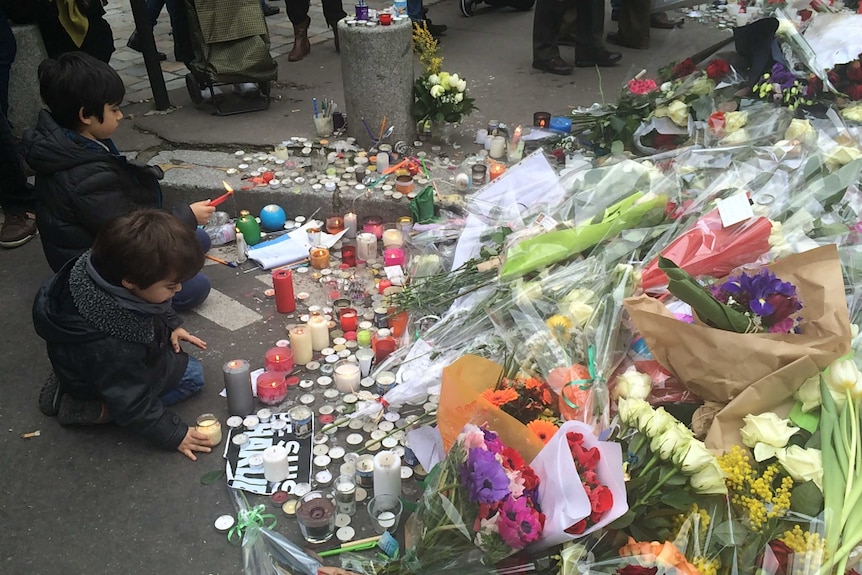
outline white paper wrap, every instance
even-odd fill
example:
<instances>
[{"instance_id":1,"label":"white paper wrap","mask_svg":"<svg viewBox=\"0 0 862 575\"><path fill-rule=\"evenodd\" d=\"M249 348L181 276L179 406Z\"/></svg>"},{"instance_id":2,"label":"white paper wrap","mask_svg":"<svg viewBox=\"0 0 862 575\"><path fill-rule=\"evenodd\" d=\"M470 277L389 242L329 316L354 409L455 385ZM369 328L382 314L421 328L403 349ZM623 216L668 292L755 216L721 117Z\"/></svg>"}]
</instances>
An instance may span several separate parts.
<instances>
[{"instance_id":1,"label":"white paper wrap","mask_svg":"<svg viewBox=\"0 0 862 575\"><path fill-rule=\"evenodd\" d=\"M600 441L594 436L591 426L579 421L566 421L530 464L540 479L539 500L546 517L542 539L529 547L531 552L542 550L588 534L601 528L623 515L628 509L623 471L622 451L619 443ZM604 514L600 521L577 536L567 534L565 530L590 514L591 505L580 481L577 468L566 439L567 432L581 433L584 437L584 444L587 449L597 447L602 454L596 470L600 483L607 486L613 494L614 502L612 508Z\"/></svg>"}]
</instances>

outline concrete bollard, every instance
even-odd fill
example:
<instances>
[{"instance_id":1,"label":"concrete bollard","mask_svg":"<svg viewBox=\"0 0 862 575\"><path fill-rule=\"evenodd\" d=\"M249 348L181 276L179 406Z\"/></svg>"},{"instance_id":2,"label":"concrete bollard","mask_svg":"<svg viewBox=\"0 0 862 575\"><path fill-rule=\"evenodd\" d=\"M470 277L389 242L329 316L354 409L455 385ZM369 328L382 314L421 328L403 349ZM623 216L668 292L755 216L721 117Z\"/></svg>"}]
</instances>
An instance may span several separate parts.
<instances>
[{"instance_id":1,"label":"concrete bollard","mask_svg":"<svg viewBox=\"0 0 862 575\"><path fill-rule=\"evenodd\" d=\"M43 107L39 91L39 83L37 71L38 65L48 56L39 29L36 25L13 25L12 29L17 43L17 53L10 72L9 101L9 120L13 128L13 133L17 136L22 136L25 130L35 125L39 112Z\"/></svg>"},{"instance_id":2,"label":"concrete bollard","mask_svg":"<svg viewBox=\"0 0 862 575\"><path fill-rule=\"evenodd\" d=\"M392 144L400 140L411 142L415 139L416 126L410 112L413 101L413 84L412 25L409 18L403 18L387 26L368 26L361 22L349 27L345 18L338 23L341 51L342 73L349 135L357 139L357 143L364 147L371 147L379 136L382 122L385 115L387 128L394 127L392 134L385 141ZM368 128L362 122L363 117Z\"/></svg>"}]
</instances>

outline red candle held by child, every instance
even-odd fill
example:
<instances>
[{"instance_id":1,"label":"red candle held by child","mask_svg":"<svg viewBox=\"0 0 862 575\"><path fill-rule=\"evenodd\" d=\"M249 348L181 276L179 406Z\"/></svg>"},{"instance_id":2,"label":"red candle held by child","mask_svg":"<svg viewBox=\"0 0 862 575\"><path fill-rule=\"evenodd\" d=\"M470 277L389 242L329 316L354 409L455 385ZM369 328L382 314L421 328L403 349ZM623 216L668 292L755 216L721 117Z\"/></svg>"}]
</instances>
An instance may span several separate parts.
<instances>
[{"instance_id":1,"label":"red candle held by child","mask_svg":"<svg viewBox=\"0 0 862 575\"><path fill-rule=\"evenodd\" d=\"M276 308L279 313L292 313L296 308L294 289L292 278L292 274L290 270L275 270L272 274L273 286L275 290Z\"/></svg>"}]
</instances>

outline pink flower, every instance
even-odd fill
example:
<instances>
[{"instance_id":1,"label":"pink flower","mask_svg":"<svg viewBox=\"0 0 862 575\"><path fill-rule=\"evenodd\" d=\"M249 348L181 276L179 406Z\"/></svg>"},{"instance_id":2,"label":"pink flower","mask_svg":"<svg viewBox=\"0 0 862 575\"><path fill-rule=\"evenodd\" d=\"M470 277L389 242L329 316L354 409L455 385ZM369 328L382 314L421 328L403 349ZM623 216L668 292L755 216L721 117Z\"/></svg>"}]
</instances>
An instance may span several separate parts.
<instances>
[{"instance_id":1,"label":"pink flower","mask_svg":"<svg viewBox=\"0 0 862 575\"><path fill-rule=\"evenodd\" d=\"M544 515L538 512L529 505L528 498L521 498L517 499L509 498L503 504L497 524L502 538L505 543L514 549L520 549L532 542L538 540L542 532L544 521Z\"/></svg>"},{"instance_id":2,"label":"pink flower","mask_svg":"<svg viewBox=\"0 0 862 575\"><path fill-rule=\"evenodd\" d=\"M651 79L633 79L628 81L628 87L630 92L635 95L645 95L657 90L657 85L655 81Z\"/></svg>"},{"instance_id":3,"label":"pink flower","mask_svg":"<svg viewBox=\"0 0 862 575\"><path fill-rule=\"evenodd\" d=\"M485 449L485 440L483 432L478 427L471 425L466 425L459 438L460 439L466 452L473 448L481 448Z\"/></svg>"}]
</instances>

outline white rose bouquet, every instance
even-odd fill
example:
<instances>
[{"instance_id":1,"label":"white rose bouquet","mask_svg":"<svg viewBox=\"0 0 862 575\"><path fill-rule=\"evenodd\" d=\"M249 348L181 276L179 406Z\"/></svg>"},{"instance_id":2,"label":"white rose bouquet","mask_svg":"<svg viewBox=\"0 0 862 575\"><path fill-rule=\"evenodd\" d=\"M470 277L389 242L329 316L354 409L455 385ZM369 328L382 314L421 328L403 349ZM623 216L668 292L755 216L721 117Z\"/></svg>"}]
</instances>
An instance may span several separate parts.
<instances>
[{"instance_id":1,"label":"white rose bouquet","mask_svg":"<svg viewBox=\"0 0 862 575\"><path fill-rule=\"evenodd\" d=\"M437 42L424 27L414 27L414 48L419 54L420 61L423 67L423 75L414 82L414 102L412 108L412 115L419 122L445 122L456 123L475 109L474 100L467 93L467 82L456 73L451 74L442 70L442 57L437 55Z\"/></svg>"}]
</instances>

